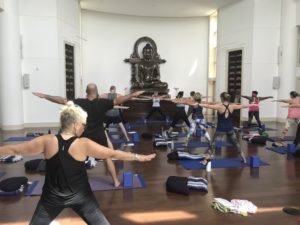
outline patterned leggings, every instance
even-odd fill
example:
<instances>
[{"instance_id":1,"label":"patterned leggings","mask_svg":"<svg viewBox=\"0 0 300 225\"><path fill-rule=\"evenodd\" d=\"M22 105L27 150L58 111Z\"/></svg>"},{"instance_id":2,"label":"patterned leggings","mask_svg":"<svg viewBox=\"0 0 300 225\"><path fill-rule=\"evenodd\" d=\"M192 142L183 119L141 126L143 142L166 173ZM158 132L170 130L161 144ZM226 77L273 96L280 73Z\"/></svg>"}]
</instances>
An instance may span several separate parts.
<instances>
[{"instance_id":1,"label":"patterned leggings","mask_svg":"<svg viewBox=\"0 0 300 225\"><path fill-rule=\"evenodd\" d=\"M209 147L213 149L213 155L216 146L216 142L217 143L222 141L224 136L226 135L228 140L232 143L237 150L238 153L241 153L241 150L240 145L237 138L235 133L234 130L229 131L225 132L226 131L220 131L216 130L211 143L211 147Z\"/></svg>"}]
</instances>

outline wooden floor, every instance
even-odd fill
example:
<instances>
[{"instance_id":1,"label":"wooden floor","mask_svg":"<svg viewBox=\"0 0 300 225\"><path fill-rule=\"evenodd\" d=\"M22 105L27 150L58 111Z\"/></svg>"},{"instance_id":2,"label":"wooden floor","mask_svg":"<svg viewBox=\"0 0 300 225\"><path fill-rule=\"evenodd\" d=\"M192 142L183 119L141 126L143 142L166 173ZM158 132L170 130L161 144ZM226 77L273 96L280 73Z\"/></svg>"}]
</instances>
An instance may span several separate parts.
<instances>
[{"instance_id":1,"label":"wooden floor","mask_svg":"<svg viewBox=\"0 0 300 225\"><path fill-rule=\"evenodd\" d=\"M139 153L149 153L156 152L157 156L155 160L145 163L115 161L119 173L129 170L143 175L147 184L147 188L121 191L120 190L112 191L94 192L104 213L112 225L142 224L179 225L205 224L210 225L230 225L234 224L245 225L266 225L270 224L287 225L297 224L297 217L291 216L282 212L282 207L289 206L300 207L300 159L278 154L265 150L265 146L256 146L241 140L242 148L248 156L258 154L261 159L271 164L257 169L244 168L224 169L214 169L208 174L204 171L187 171L175 162L167 162L168 149L154 149L151 140L142 140L134 149L127 149ZM0 224L12 224L17 225L28 224L40 197L0 197ZM207 178L209 190L207 194L196 192L192 192L189 197L166 192L165 185L167 178L172 175L183 176L193 175ZM258 213L247 217L231 214L223 214L211 208L211 203L214 197L219 197L227 199L248 199L258 206ZM6 172L5 177L25 175L31 180L38 180L42 178L42 174L29 174L24 172L24 162L29 159L37 157L26 157L23 161L13 164L0 164L0 170ZM61 224L70 225L85 224L75 213L67 209L55 220ZM106 170L102 163L98 163L96 168L88 171L89 174L106 174ZM220 157L235 157L236 153L232 148L222 149ZM23 135L27 131L1 132L2 140L10 136ZM148 126L135 129L140 133L147 131L159 131L160 126ZM282 127L282 125L271 123L270 127ZM197 152L205 152L204 148L195 150ZM34 131L47 132L47 128ZM268 132L273 135L277 132Z\"/></svg>"}]
</instances>

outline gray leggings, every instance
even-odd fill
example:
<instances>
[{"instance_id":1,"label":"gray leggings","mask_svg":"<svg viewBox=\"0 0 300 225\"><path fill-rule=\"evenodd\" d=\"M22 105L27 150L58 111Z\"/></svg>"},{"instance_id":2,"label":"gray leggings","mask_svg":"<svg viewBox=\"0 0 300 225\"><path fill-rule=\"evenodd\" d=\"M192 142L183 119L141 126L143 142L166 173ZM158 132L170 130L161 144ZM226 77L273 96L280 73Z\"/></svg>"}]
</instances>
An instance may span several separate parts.
<instances>
[{"instance_id":1,"label":"gray leggings","mask_svg":"<svg viewBox=\"0 0 300 225\"><path fill-rule=\"evenodd\" d=\"M49 225L59 214L63 209L68 207L72 209L89 225L109 225L109 223L104 215L99 208L98 203L93 195L89 195L75 203L69 204L65 206L56 206L50 205L46 203L42 200L40 200L37 206L33 216L31 220L30 225Z\"/></svg>"},{"instance_id":2,"label":"gray leggings","mask_svg":"<svg viewBox=\"0 0 300 225\"><path fill-rule=\"evenodd\" d=\"M216 130L211 143L210 149L211 149L215 150L216 144L217 143L223 140L223 138L226 134L228 140L232 143L237 150L238 153L241 153L241 150L240 145L237 138L235 133L234 130L229 131L225 132L226 131L220 131ZM214 152L213 153L214 155Z\"/></svg>"}]
</instances>

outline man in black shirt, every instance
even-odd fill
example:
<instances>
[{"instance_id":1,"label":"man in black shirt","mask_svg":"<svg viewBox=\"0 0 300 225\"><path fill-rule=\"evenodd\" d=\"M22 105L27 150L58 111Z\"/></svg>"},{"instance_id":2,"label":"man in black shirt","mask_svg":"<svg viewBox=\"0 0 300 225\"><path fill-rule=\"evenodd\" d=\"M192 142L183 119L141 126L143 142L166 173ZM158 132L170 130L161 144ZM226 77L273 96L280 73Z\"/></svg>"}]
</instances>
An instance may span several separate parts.
<instances>
[{"instance_id":1,"label":"man in black shirt","mask_svg":"<svg viewBox=\"0 0 300 225\"><path fill-rule=\"evenodd\" d=\"M74 104L78 105L86 111L88 115L86 128L82 136L88 138L93 141L97 143L106 147L108 146L106 136L104 130L103 124L106 112L114 107L114 105L119 105L133 97L137 97L145 91L138 91L125 96L121 96L115 99L116 100L102 99L98 98L98 94L97 85L93 83L87 84L86 93L86 98L78 98L73 100ZM52 102L60 104L67 104L68 99L58 96L53 96L37 92L33 92L33 94L41 98L44 98ZM120 185L120 183L117 177L115 168L114 164L111 159L106 159L107 167L112 177L114 184L116 187Z\"/></svg>"}]
</instances>

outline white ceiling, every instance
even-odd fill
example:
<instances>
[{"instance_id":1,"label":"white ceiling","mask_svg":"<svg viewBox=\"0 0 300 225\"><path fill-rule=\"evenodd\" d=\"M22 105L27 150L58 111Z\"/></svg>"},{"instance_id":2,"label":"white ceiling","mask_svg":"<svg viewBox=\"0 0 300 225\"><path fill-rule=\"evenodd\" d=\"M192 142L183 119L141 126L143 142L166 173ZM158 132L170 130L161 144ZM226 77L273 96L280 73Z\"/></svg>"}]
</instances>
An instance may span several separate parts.
<instances>
[{"instance_id":1,"label":"white ceiling","mask_svg":"<svg viewBox=\"0 0 300 225\"><path fill-rule=\"evenodd\" d=\"M207 16L211 14L218 9L222 7L242 0L80 0L81 8L83 9L108 13L127 15L138 16L161 17L192 17Z\"/></svg>"}]
</instances>

